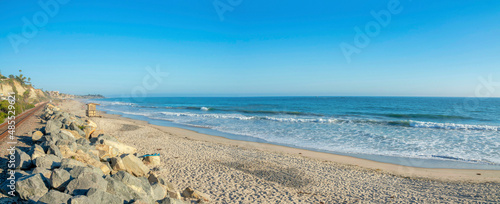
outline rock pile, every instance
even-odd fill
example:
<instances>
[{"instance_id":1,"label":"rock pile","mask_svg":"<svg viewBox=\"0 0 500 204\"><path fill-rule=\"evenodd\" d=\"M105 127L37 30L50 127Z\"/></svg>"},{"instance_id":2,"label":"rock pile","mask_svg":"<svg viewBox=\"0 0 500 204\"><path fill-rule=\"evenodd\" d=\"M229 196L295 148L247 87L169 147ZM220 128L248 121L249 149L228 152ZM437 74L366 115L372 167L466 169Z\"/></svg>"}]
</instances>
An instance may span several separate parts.
<instances>
[{"instance_id":1,"label":"rock pile","mask_svg":"<svg viewBox=\"0 0 500 204\"><path fill-rule=\"evenodd\" d=\"M146 157L142 160L137 157L136 149L120 142L116 138L101 131L96 131L97 125L93 122L63 111L49 103L41 116L42 120L46 125L41 130L33 132L32 137L34 145L26 152L19 149L15 151L17 172L15 176L16 196L25 201L43 203L66 203L70 204L85 203L105 204L142 203L150 204L157 203L165 204L170 203L187 203L193 199L199 202L209 201L209 196L195 190L188 188L181 194L174 185L159 177L151 171L148 166L158 165L160 161L159 156ZM1 187L9 185L5 182ZM6 189L1 188L5 193Z\"/></svg>"}]
</instances>

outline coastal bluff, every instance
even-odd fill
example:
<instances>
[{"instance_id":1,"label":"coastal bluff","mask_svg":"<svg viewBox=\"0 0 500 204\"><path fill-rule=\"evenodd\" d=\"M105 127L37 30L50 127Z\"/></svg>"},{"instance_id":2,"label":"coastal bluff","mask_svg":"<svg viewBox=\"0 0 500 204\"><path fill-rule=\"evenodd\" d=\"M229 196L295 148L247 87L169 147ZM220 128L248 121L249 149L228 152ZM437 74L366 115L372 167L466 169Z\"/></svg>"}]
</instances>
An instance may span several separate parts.
<instances>
[{"instance_id":1,"label":"coastal bluff","mask_svg":"<svg viewBox=\"0 0 500 204\"><path fill-rule=\"evenodd\" d=\"M31 134L32 146L28 148L16 148L14 154L16 171L11 171L13 180L7 180L2 183L0 191L8 196L15 187L14 196L1 200L1 202L32 203L66 203L70 204L81 203L114 203L118 204L129 203L159 204L178 203L204 203L210 201L210 196L206 194L189 187L180 192L175 185L154 173L154 169L161 164L160 155L138 155L136 148L120 142L119 138L114 137L101 130L97 126L92 120L63 111L55 105L47 104L40 117L44 126Z\"/></svg>"}]
</instances>

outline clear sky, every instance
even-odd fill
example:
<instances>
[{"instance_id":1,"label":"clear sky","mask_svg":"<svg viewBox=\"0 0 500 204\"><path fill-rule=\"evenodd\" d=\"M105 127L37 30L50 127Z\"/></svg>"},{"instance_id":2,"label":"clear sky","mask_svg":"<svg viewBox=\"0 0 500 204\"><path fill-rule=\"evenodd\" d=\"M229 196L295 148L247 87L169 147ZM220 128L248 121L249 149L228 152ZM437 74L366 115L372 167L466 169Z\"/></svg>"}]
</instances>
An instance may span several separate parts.
<instances>
[{"instance_id":1,"label":"clear sky","mask_svg":"<svg viewBox=\"0 0 500 204\"><path fill-rule=\"evenodd\" d=\"M36 1L0 0L0 69L4 75L17 74L19 69L33 81L37 88L75 94L99 93L108 96L125 96L134 92L152 96L255 96L284 95L455 96L475 96L475 90L481 86L480 77L500 82L500 1L414 0L341 1L313 0L309 1L229 0L172 0L150 1L109 0L105 1L43 0L48 6L42 6ZM170 74L159 83L150 77L146 67L157 68ZM342 49L342 42L354 47L357 52L351 53L348 60ZM357 27L370 41L356 44ZM488 90L495 96L500 96L500 86ZM372 13L390 14L390 20L382 14L378 22ZM370 28L370 36L366 35L366 26Z\"/></svg>"}]
</instances>

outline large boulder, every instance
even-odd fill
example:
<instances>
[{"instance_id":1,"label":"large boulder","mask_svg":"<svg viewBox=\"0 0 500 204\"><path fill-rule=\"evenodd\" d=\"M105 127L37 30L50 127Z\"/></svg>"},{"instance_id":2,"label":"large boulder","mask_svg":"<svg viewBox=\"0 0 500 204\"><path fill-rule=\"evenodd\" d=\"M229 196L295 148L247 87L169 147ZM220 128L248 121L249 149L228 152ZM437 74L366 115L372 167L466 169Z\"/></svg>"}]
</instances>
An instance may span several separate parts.
<instances>
[{"instance_id":1,"label":"large boulder","mask_svg":"<svg viewBox=\"0 0 500 204\"><path fill-rule=\"evenodd\" d=\"M54 144L50 144L48 150L47 149L47 154L48 154L54 155L60 158L63 158L63 156L59 148L60 147L58 147Z\"/></svg>"},{"instance_id":2,"label":"large boulder","mask_svg":"<svg viewBox=\"0 0 500 204\"><path fill-rule=\"evenodd\" d=\"M71 176L69 172L63 169L55 169L52 173L50 179L52 188L56 189L60 191L64 191L66 186L67 186L71 179Z\"/></svg>"},{"instance_id":3,"label":"large boulder","mask_svg":"<svg viewBox=\"0 0 500 204\"><path fill-rule=\"evenodd\" d=\"M37 200L48 192L49 189L46 187L41 175L42 174L36 174L20 179L16 184L16 190L19 195L20 198L24 200Z\"/></svg>"},{"instance_id":4,"label":"large boulder","mask_svg":"<svg viewBox=\"0 0 500 204\"><path fill-rule=\"evenodd\" d=\"M77 195L79 196L75 196L70 199L69 203L72 204L95 204L93 200L92 200L86 196L82 195Z\"/></svg>"},{"instance_id":5,"label":"large boulder","mask_svg":"<svg viewBox=\"0 0 500 204\"><path fill-rule=\"evenodd\" d=\"M108 176L104 179L108 182L107 190L105 191L107 192L114 195L119 197L127 202L130 202L135 198L141 197L131 189L129 187L119 180L110 176Z\"/></svg>"},{"instance_id":6,"label":"large boulder","mask_svg":"<svg viewBox=\"0 0 500 204\"><path fill-rule=\"evenodd\" d=\"M74 130L66 130L69 132L73 135L75 139L79 139L84 138L84 134L83 137L78 131Z\"/></svg>"},{"instance_id":7,"label":"large boulder","mask_svg":"<svg viewBox=\"0 0 500 204\"><path fill-rule=\"evenodd\" d=\"M65 193L73 195L86 195L89 189L91 188L95 188L100 189L104 192L107 188L107 181L101 176L94 173L84 172L76 177L75 179L71 180L67 186L66 187Z\"/></svg>"},{"instance_id":8,"label":"large boulder","mask_svg":"<svg viewBox=\"0 0 500 204\"><path fill-rule=\"evenodd\" d=\"M67 194L60 192L56 190L50 190L50 191L41 197L38 201L38 203L55 204L66 204L70 200L71 196Z\"/></svg>"},{"instance_id":9,"label":"large boulder","mask_svg":"<svg viewBox=\"0 0 500 204\"><path fill-rule=\"evenodd\" d=\"M150 171L148 167L138 158L135 156L131 154L127 154L129 155L123 155L121 158L124 165L126 169L126 171L138 177L146 176L149 172Z\"/></svg>"},{"instance_id":10,"label":"large boulder","mask_svg":"<svg viewBox=\"0 0 500 204\"><path fill-rule=\"evenodd\" d=\"M59 133L55 134L52 134L52 136L54 139L54 141L63 140L69 140L74 142L74 141L79 138L75 138L72 133L64 129L60 129Z\"/></svg>"},{"instance_id":11,"label":"large boulder","mask_svg":"<svg viewBox=\"0 0 500 204\"><path fill-rule=\"evenodd\" d=\"M152 196L152 192L153 190L147 179L145 177L139 178L136 177L127 172L123 171L120 171L113 175L112 177L117 180L120 181L130 188L136 195L137 193L136 199L138 199L153 200Z\"/></svg>"},{"instance_id":12,"label":"large boulder","mask_svg":"<svg viewBox=\"0 0 500 204\"><path fill-rule=\"evenodd\" d=\"M64 138L71 138L76 140L77 139L81 138L82 137L76 138L75 137L69 130L64 129L60 129L60 133L58 134L64 134L60 136Z\"/></svg>"},{"instance_id":13,"label":"large boulder","mask_svg":"<svg viewBox=\"0 0 500 204\"><path fill-rule=\"evenodd\" d=\"M119 154L133 154L137 152L137 149L131 146L126 145L122 143L115 141L113 141L104 139L100 141L102 143L100 144L108 145L118 150Z\"/></svg>"},{"instance_id":14,"label":"large boulder","mask_svg":"<svg viewBox=\"0 0 500 204\"><path fill-rule=\"evenodd\" d=\"M45 156L46 154L44 150L40 145L36 144L32 146L29 152L30 154L31 159L33 162L36 158Z\"/></svg>"},{"instance_id":15,"label":"large boulder","mask_svg":"<svg viewBox=\"0 0 500 204\"><path fill-rule=\"evenodd\" d=\"M33 163L31 159L31 156L27 154L28 153L22 151L18 148L15 148L15 167L18 169L22 169L24 170L29 169L32 167Z\"/></svg>"},{"instance_id":16,"label":"large boulder","mask_svg":"<svg viewBox=\"0 0 500 204\"><path fill-rule=\"evenodd\" d=\"M38 167L48 169L52 169L57 168L61 166L61 158L54 155L47 155L45 156L36 158L35 163L36 167Z\"/></svg>"},{"instance_id":17,"label":"large boulder","mask_svg":"<svg viewBox=\"0 0 500 204\"><path fill-rule=\"evenodd\" d=\"M66 146L70 148L73 152L76 151L77 147L77 145L75 141L76 140L59 140L54 144L60 148L62 146Z\"/></svg>"},{"instance_id":18,"label":"large boulder","mask_svg":"<svg viewBox=\"0 0 500 204\"><path fill-rule=\"evenodd\" d=\"M61 167L59 168L68 169L72 169L78 166L83 167L87 166L87 165L81 162L74 159L69 158L65 158L61 160Z\"/></svg>"},{"instance_id":19,"label":"large boulder","mask_svg":"<svg viewBox=\"0 0 500 204\"><path fill-rule=\"evenodd\" d=\"M167 196L166 189L158 183L156 184L154 184L151 186L152 190L152 196L154 200L161 200Z\"/></svg>"},{"instance_id":20,"label":"large boulder","mask_svg":"<svg viewBox=\"0 0 500 204\"><path fill-rule=\"evenodd\" d=\"M104 174L108 174L111 172L111 168L106 164L105 164L94 158L88 154L87 154L81 150L76 150L78 151L74 154L70 156L71 158L86 164L99 168Z\"/></svg>"},{"instance_id":21,"label":"large boulder","mask_svg":"<svg viewBox=\"0 0 500 204\"><path fill-rule=\"evenodd\" d=\"M41 131L35 131L32 133L32 137L31 138L33 142L37 142L41 141L41 140L44 135Z\"/></svg>"},{"instance_id":22,"label":"large boulder","mask_svg":"<svg viewBox=\"0 0 500 204\"><path fill-rule=\"evenodd\" d=\"M101 189L91 188L88 192L86 196L96 204L123 204L124 202L124 200L119 197L113 195L109 193L108 193Z\"/></svg>"},{"instance_id":23,"label":"large boulder","mask_svg":"<svg viewBox=\"0 0 500 204\"><path fill-rule=\"evenodd\" d=\"M46 123L45 130L45 134L55 134L59 133L60 130L62 126L62 122L55 120L48 120Z\"/></svg>"},{"instance_id":24,"label":"large boulder","mask_svg":"<svg viewBox=\"0 0 500 204\"><path fill-rule=\"evenodd\" d=\"M91 166L75 166L73 169L69 170L70 175L74 178L77 178L79 175L87 173L88 174L94 174L102 178L104 176L103 172L99 169L95 167Z\"/></svg>"}]
</instances>

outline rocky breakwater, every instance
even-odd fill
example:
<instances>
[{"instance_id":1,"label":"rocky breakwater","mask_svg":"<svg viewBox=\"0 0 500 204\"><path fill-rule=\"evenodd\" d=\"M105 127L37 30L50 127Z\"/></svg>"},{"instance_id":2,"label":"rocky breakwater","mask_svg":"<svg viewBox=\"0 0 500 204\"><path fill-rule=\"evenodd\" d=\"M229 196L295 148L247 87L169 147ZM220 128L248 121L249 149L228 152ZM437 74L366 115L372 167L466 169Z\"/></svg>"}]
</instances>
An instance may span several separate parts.
<instances>
[{"instance_id":1,"label":"rocky breakwater","mask_svg":"<svg viewBox=\"0 0 500 204\"><path fill-rule=\"evenodd\" d=\"M152 156L139 158L134 147L122 143L116 138L97 129L96 124L90 120L61 111L58 107L48 104L45 108L41 117L45 127L32 133L33 146L26 151L19 149L15 151L17 169L15 177L16 197L11 199L16 199L20 202L33 203L66 203L70 204L85 203L105 204L142 203L148 204L157 203L163 204L172 203L190 203L195 202L202 203L210 200L208 195L187 187L181 194L173 184L158 176L150 170L151 166L158 165L159 156ZM1 190L6 194L11 189L7 189L8 183L4 183Z\"/></svg>"}]
</instances>

